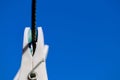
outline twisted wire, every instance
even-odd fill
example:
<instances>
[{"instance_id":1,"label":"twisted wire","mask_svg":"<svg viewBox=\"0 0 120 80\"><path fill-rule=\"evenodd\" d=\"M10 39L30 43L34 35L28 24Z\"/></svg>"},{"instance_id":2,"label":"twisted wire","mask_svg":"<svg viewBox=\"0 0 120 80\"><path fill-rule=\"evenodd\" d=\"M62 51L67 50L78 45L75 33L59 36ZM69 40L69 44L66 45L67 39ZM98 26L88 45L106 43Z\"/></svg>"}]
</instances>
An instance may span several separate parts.
<instances>
[{"instance_id":1,"label":"twisted wire","mask_svg":"<svg viewBox=\"0 0 120 80\"><path fill-rule=\"evenodd\" d=\"M36 26L36 0L32 0L32 28L31 26L32 34L32 40L33 52L33 56L36 48L37 37Z\"/></svg>"}]
</instances>

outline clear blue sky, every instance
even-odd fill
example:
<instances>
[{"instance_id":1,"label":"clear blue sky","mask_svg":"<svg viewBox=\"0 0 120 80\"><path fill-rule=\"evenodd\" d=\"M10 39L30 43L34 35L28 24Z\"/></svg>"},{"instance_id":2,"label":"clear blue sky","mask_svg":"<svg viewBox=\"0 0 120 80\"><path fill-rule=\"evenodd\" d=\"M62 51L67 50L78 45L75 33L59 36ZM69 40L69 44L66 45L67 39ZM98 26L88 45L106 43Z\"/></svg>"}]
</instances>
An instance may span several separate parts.
<instances>
[{"instance_id":1,"label":"clear blue sky","mask_svg":"<svg viewBox=\"0 0 120 80\"><path fill-rule=\"evenodd\" d=\"M45 39L45 43L50 45L49 52L47 60L47 68L49 80L120 80L120 1L118 0L37 0L37 26L42 26L44 31ZM23 34L25 26L31 26L31 0L0 0L0 80L12 80L19 68L20 67L22 51Z\"/></svg>"}]
</instances>

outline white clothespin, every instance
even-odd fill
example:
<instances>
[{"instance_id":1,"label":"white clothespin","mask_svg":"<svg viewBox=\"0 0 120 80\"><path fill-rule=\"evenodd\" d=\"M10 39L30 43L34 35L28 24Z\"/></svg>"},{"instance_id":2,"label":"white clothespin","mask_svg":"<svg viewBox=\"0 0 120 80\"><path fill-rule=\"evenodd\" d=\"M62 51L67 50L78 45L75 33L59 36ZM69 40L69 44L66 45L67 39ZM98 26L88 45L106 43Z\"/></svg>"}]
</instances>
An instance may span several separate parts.
<instances>
[{"instance_id":1,"label":"white clothespin","mask_svg":"<svg viewBox=\"0 0 120 80\"><path fill-rule=\"evenodd\" d=\"M15 80L48 80L46 68L46 58L48 51L48 45L45 45L44 42L43 32L41 27L38 27L38 36L36 44L36 49L33 56L32 55L32 48L28 47L30 46L29 43L29 42L31 38L31 30L28 26L27 29L26 27L24 33L23 48L23 53L22 57L21 66L19 70L14 79Z\"/></svg>"}]
</instances>

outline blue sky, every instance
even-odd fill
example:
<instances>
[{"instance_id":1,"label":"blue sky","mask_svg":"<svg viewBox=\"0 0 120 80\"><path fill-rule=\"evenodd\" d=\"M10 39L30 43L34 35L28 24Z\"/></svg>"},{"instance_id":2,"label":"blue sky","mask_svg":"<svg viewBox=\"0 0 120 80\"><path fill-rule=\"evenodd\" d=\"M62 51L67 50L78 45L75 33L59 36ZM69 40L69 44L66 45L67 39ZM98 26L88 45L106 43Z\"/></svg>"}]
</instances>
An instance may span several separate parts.
<instances>
[{"instance_id":1,"label":"blue sky","mask_svg":"<svg viewBox=\"0 0 120 80\"><path fill-rule=\"evenodd\" d=\"M47 59L47 66L48 76L49 80L120 80L120 44L120 1L118 0L37 0L37 26L42 26L44 32L45 40L45 44L49 44L50 48L49 49L49 53ZM3 80L12 80L19 68L20 67L22 51L23 33L26 26L31 26L31 0L0 0L0 56L0 79Z\"/></svg>"}]
</instances>

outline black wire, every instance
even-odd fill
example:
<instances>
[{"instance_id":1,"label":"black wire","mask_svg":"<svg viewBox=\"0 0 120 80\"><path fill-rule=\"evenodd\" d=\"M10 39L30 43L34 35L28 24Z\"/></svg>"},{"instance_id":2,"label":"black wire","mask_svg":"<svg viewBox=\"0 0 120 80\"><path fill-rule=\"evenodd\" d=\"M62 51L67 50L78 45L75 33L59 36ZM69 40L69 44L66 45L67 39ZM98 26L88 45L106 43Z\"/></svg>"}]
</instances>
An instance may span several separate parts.
<instances>
[{"instance_id":1,"label":"black wire","mask_svg":"<svg viewBox=\"0 0 120 80\"><path fill-rule=\"evenodd\" d=\"M36 0L32 0L32 28L31 26L32 34L32 40L33 52L33 56L36 48L37 37L36 26Z\"/></svg>"}]
</instances>

